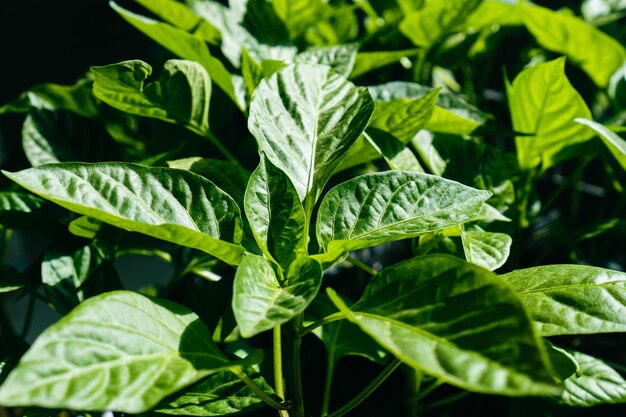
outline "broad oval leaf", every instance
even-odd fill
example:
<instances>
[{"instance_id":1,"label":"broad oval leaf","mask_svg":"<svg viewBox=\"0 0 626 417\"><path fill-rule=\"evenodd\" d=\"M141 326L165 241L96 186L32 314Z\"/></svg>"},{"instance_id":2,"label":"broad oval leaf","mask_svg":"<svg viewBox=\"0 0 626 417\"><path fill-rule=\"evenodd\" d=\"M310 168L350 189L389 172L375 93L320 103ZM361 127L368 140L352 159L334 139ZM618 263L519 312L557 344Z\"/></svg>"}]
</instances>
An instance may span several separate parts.
<instances>
[{"instance_id":1,"label":"broad oval leaf","mask_svg":"<svg viewBox=\"0 0 626 417\"><path fill-rule=\"evenodd\" d=\"M320 265L315 261L309 258L300 258L292 264L286 274L286 282L279 280L271 262L260 256L247 254L241 262L236 272L234 285L232 307L241 335L247 338L287 322L302 312L311 302L319 290L321 284L322 272Z\"/></svg>"},{"instance_id":2,"label":"broad oval leaf","mask_svg":"<svg viewBox=\"0 0 626 417\"><path fill-rule=\"evenodd\" d=\"M82 303L73 312L50 327L41 334L0 389L0 403L6 406L21 406L32 405L50 408L68 408L78 410L111 410L136 414L150 409L166 396L212 373L225 369L232 365L211 341L211 335L195 313L177 304L126 291L116 291L91 298Z\"/></svg>"},{"instance_id":3,"label":"broad oval leaf","mask_svg":"<svg viewBox=\"0 0 626 417\"><path fill-rule=\"evenodd\" d=\"M529 311L543 336L549 336L571 334L583 334L626 331L626 273L595 267L580 265L549 265L513 271L501 276L511 284Z\"/></svg>"},{"instance_id":4,"label":"broad oval leaf","mask_svg":"<svg viewBox=\"0 0 626 417\"><path fill-rule=\"evenodd\" d=\"M575 120L576 122L587 126L594 130L598 135L621 166L626 170L626 141L617 134L603 125L587 119L580 118Z\"/></svg>"},{"instance_id":5,"label":"broad oval leaf","mask_svg":"<svg viewBox=\"0 0 626 417\"><path fill-rule=\"evenodd\" d=\"M502 266L509 257L512 240L510 236L504 233L487 232L480 230L465 230L462 227L461 232L462 243L466 258L470 262L492 271Z\"/></svg>"},{"instance_id":6,"label":"broad oval leaf","mask_svg":"<svg viewBox=\"0 0 626 417\"><path fill-rule=\"evenodd\" d=\"M564 390L559 399L561 403L573 407L589 407L602 404L611 404L626 403L626 380L615 370L601 360L591 356L578 352L570 352L580 367L581 373L580 377L575 375L565 380L563 384Z\"/></svg>"},{"instance_id":7,"label":"broad oval leaf","mask_svg":"<svg viewBox=\"0 0 626 417\"><path fill-rule=\"evenodd\" d=\"M260 164L251 176L245 195L245 212L251 226L252 232L259 245L268 258L276 260L283 268L287 268L295 258L306 255L308 239L308 234L305 228L305 213L296 191L289 178L280 170L273 165L263 154Z\"/></svg>"},{"instance_id":8,"label":"broad oval leaf","mask_svg":"<svg viewBox=\"0 0 626 417\"><path fill-rule=\"evenodd\" d=\"M380 244L385 242L413 237L450 226L463 223L477 216L483 203L490 197L491 192L474 189L453 181L430 175L413 172L391 171L364 175L338 185L328 192L321 204L318 212L317 231L318 242L329 258L339 256L346 252Z\"/></svg>"},{"instance_id":9,"label":"broad oval leaf","mask_svg":"<svg viewBox=\"0 0 626 417\"><path fill-rule=\"evenodd\" d=\"M373 101L365 88L355 86L337 74L329 67L310 64L295 64L284 68L259 84L252 97L248 127L258 141L260 148L272 163L288 175L295 187L301 200L305 202L305 210L310 212L316 200L344 154L364 130L374 109Z\"/></svg>"},{"instance_id":10,"label":"broad oval leaf","mask_svg":"<svg viewBox=\"0 0 626 417\"><path fill-rule=\"evenodd\" d=\"M242 236L242 226L239 209L233 199L211 182L198 175L185 171L167 168L156 168L124 163L63 163L45 165L5 175L30 191L67 209L130 231L134 231L182 245L200 249L230 264L237 264L243 255L243 248L238 245Z\"/></svg>"},{"instance_id":11,"label":"broad oval leaf","mask_svg":"<svg viewBox=\"0 0 626 417\"><path fill-rule=\"evenodd\" d=\"M582 68L599 87L606 87L613 73L623 64L626 57L626 51L620 43L606 34L576 17L565 13L558 13L546 8L534 5L522 4L521 7L523 23L543 47L565 55Z\"/></svg>"},{"instance_id":12,"label":"broad oval leaf","mask_svg":"<svg viewBox=\"0 0 626 417\"><path fill-rule=\"evenodd\" d=\"M294 58L294 62L299 63L309 63L329 66L340 75L346 78L350 75L354 64L359 45L355 43L350 44L309 48L305 51L299 54Z\"/></svg>"},{"instance_id":13,"label":"broad oval leaf","mask_svg":"<svg viewBox=\"0 0 626 417\"><path fill-rule=\"evenodd\" d=\"M90 68L96 77L93 87L94 95L106 103L119 110L136 115L160 119L172 123L178 123L201 135L205 135L209 128L209 107L211 92L211 80L205 69L199 64L193 61L175 60L169 60L164 65L163 70L158 79L146 85L143 85L152 72L152 67L143 61L133 60L110 65Z\"/></svg>"},{"instance_id":14,"label":"broad oval leaf","mask_svg":"<svg viewBox=\"0 0 626 417\"><path fill-rule=\"evenodd\" d=\"M331 296L339 309L354 323L402 361L418 370L434 376L443 381L471 391L513 396L534 395L557 395L560 391L553 378L544 345L535 333L531 322L521 303L508 285L491 272L458 259L444 255L434 255L409 260L380 271L370 282L361 299L350 309L335 295Z\"/></svg>"},{"instance_id":15,"label":"broad oval leaf","mask_svg":"<svg viewBox=\"0 0 626 417\"><path fill-rule=\"evenodd\" d=\"M236 376L232 372L224 371L210 376L206 379L176 394L157 406L156 412L172 415L197 416L220 416L240 414L263 407L265 403L254 393ZM250 377L266 394L273 396L274 392L261 375L246 370Z\"/></svg>"},{"instance_id":16,"label":"broad oval leaf","mask_svg":"<svg viewBox=\"0 0 626 417\"><path fill-rule=\"evenodd\" d=\"M541 164L544 171L558 161L559 153L567 146L587 140L593 135L587 127L573 122L577 118L591 118L590 111L582 98L569 82L564 72L565 59L561 58L525 69L517 76L508 90L508 96L514 130L532 135L515 137L519 164L522 169L530 169Z\"/></svg>"}]
</instances>

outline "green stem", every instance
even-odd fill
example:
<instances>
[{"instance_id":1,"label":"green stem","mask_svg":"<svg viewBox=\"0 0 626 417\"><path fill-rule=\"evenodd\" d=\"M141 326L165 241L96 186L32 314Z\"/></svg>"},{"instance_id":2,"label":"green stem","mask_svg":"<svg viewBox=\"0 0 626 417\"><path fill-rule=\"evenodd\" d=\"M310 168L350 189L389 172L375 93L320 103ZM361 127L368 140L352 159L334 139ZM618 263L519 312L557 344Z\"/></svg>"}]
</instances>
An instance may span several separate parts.
<instances>
[{"instance_id":1,"label":"green stem","mask_svg":"<svg viewBox=\"0 0 626 417\"><path fill-rule=\"evenodd\" d=\"M376 275L377 271L372 268L368 265L357 259L352 257L353 256L348 256L347 260L355 266L361 269L371 275Z\"/></svg>"},{"instance_id":2,"label":"green stem","mask_svg":"<svg viewBox=\"0 0 626 417\"><path fill-rule=\"evenodd\" d=\"M345 319L344 313L338 312L316 321L309 325L303 328L300 333L300 338L307 334L319 327L332 322L340 320Z\"/></svg>"},{"instance_id":3,"label":"green stem","mask_svg":"<svg viewBox=\"0 0 626 417\"><path fill-rule=\"evenodd\" d=\"M327 361L326 375L325 378L324 390L322 399L321 412L321 417L326 417L328 414L331 393L332 387L332 383L334 375L334 358L329 357Z\"/></svg>"},{"instance_id":4,"label":"green stem","mask_svg":"<svg viewBox=\"0 0 626 417\"><path fill-rule=\"evenodd\" d=\"M249 377L244 373L240 367L235 368L229 369L232 373L242 380L247 387L251 390L262 400L271 407L280 410L286 410L289 406L285 403L280 403L275 400L267 394Z\"/></svg>"},{"instance_id":5,"label":"green stem","mask_svg":"<svg viewBox=\"0 0 626 417\"><path fill-rule=\"evenodd\" d=\"M273 350L274 370L275 390L277 395L284 401L285 397L285 391L283 375L282 352L282 338L281 325L274 327L273 332ZM279 410L279 417L289 417L287 410Z\"/></svg>"},{"instance_id":6,"label":"green stem","mask_svg":"<svg viewBox=\"0 0 626 417\"><path fill-rule=\"evenodd\" d=\"M417 54L413 74L413 78L415 82L423 83L427 83L426 68L426 59L429 52L429 49L426 48L418 51Z\"/></svg>"},{"instance_id":7,"label":"green stem","mask_svg":"<svg viewBox=\"0 0 626 417\"><path fill-rule=\"evenodd\" d=\"M340 417L345 415L357 406L373 393L398 367L401 363L398 359L394 359L380 374L353 399L339 409L328 415L328 417Z\"/></svg>"},{"instance_id":8,"label":"green stem","mask_svg":"<svg viewBox=\"0 0 626 417\"><path fill-rule=\"evenodd\" d=\"M301 337L303 318L303 314L300 314L288 323L286 330L285 349L285 380L286 396L293 404L291 411L293 417L305 417L303 390L302 386L301 363Z\"/></svg>"},{"instance_id":9,"label":"green stem","mask_svg":"<svg viewBox=\"0 0 626 417\"><path fill-rule=\"evenodd\" d=\"M211 131L206 131L205 136L217 149L227 160L235 164L240 167L241 166L237 159L233 155L221 142Z\"/></svg>"},{"instance_id":10,"label":"green stem","mask_svg":"<svg viewBox=\"0 0 626 417\"><path fill-rule=\"evenodd\" d=\"M441 400L430 403L425 406L425 410L429 410L441 407L455 402L464 398L468 396L473 393L467 391L463 391L459 393L448 397Z\"/></svg>"}]
</instances>

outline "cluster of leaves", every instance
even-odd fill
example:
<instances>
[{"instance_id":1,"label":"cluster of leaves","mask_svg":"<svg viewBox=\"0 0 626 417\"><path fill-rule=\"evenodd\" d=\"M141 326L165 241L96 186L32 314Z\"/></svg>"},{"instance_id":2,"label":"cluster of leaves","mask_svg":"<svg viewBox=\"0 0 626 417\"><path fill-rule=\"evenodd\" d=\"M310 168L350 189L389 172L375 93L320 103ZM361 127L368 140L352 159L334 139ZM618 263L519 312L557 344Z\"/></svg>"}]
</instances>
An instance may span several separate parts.
<instances>
[{"instance_id":1,"label":"cluster of leaves","mask_svg":"<svg viewBox=\"0 0 626 417\"><path fill-rule=\"evenodd\" d=\"M145 9L140 14L110 3L123 19L176 56L153 69L139 59L96 67L74 85L40 84L1 108L0 113L25 113L21 144L31 168L3 173L13 182L0 192L0 228L5 248L12 230L35 229L49 238L46 252L24 271L3 265L0 290L40 298L64 316L28 346L3 310L0 405L58 410L144 412L200 416L229 415L273 406L281 416L329 415L336 417L349 413L401 365L407 374L408 413L443 406L467 393L544 397L567 407L626 402L626 380L604 360L573 349L572 335L626 332L626 274L618 271L621 260L604 257L600 266L573 264L542 266L525 249L552 237L550 211L564 194L572 193L571 224L580 228L581 195L588 189L620 195L616 215L600 211L596 222L577 234L562 234L563 241L585 242L623 227L622 169L626 169L626 142L619 136L626 109L626 49L610 35L626 7L619 2L585 1L581 9L554 10L530 3L499 0L410 0L384 1L263 0L231 1L229 8L213 0L134 0ZM115 271L115 260L127 254L154 256L173 265L171 283L134 292L125 290ZM340 359L353 355L384 369L351 400L331 412L331 392ZM316 336L327 350L322 400L304 403L302 361ZM502 63L497 60L506 44L517 37L523 47ZM433 402L428 395L443 384L458 390L448 398ZM606 182L604 188L582 182L587 165ZM561 183L547 200L540 192L551 177ZM566 74L566 68L585 90L584 98ZM572 260L585 261L583 249ZM384 248L398 252L392 261ZM544 251L562 247L549 242Z\"/></svg>"}]
</instances>

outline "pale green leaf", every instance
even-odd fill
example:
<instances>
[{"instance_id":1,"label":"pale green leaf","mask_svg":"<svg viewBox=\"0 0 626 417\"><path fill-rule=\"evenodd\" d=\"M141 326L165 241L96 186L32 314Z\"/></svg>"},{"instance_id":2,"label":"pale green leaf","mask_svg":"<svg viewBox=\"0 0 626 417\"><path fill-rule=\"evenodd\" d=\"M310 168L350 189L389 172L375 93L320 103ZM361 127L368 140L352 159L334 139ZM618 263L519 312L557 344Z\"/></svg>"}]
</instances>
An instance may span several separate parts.
<instances>
[{"instance_id":1,"label":"pale green leaf","mask_svg":"<svg viewBox=\"0 0 626 417\"><path fill-rule=\"evenodd\" d=\"M318 23L326 14L330 12L330 7L324 0L274 0L272 3L277 14L286 25L292 38L296 38L304 33L306 29Z\"/></svg>"},{"instance_id":2,"label":"pale green leaf","mask_svg":"<svg viewBox=\"0 0 626 417\"><path fill-rule=\"evenodd\" d=\"M232 366L212 342L210 333L195 313L172 302L150 298L133 292L117 291L90 298L41 334L0 389L0 404L7 406L24 406L31 405L49 408L67 408L77 410L109 410L136 414L150 409L166 396L208 375Z\"/></svg>"},{"instance_id":3,"label":"pale green leaf","mask_svg":"<svg viewBox=\"0 0 626 417\"><path fill-rule=\"evenodd\" d=\"M271 163L263 154L260 164L251 177L246 190L244 206L244 210L251 226L252 231L257 242L268 258L276 260L284 269L298 257L306 254L308 239L308 234L305 228L305 212L295 189L288 177Z\"/></svg>"},{"instance_id":4,"label":"pale green leaf","mask_svg":"<svg viewBox=\"0 0 626 417\"><path fill-rule=\"evenodd\" d=\"M339 185L330 190L322 202L318 211L317 230L318 243L327 257L334 257L350 251L380 244L385 242L413 237L450 226L461 224L474 218L479 212L482 205L490 196L490 192L474 189L453 181L426 174L398 171L390 171L360 176Z\"/></svg>"},{"instance_id":5,"label":"pale green leaf","mask_svg":"<svg viewBox=\"0 0 626 417\"><path fill-rule=\"evenodd\" d=\"M310 48L294 57L294 62L299 63L309 63L329 66L340 75L347 78L352 71L359 46L358 43L349 44L324 47L316 47Z\"/></svg>"},{"instance_id":6,"label":"pale green leaf","mask_svg":"<svg viewBox=\"0 0 626 417\"><path fill-rule=\"evenodd\" d=\"M373 157L380 155L383 157L391 169L409 171L424 172L414 153L403 143L394 136L382 130L371 127L369 127L364 135L377 154L372 156ZM355 157L354 161L359 163L367 160L368 155L358 155L352 155ZM345 161L350 161L347 156Z\"/></svg>"},{"instance_id":7,"label":"pale green leaf","mask_svg":"<svg viewBox=\"0 0 626 417\"><path fill-rule=\"evenodd\" d=\"M232 306L239 330L243 337L248 338L281 324L285 323L298 315L306 308L316 295L321 284L322 272L320 265L315 261L309 258L300 258L291 265L285 276L288 282L283 282L277 275L271 262L264 258L256 255L248 254L242 260L235 275Z\"/></svg>"},{"instance_id":8,"label":"pale green leaf","mask_svg":"<svg viewBox=\"0 0 626 417\"><path fill-rule=\"evenodd\" d=\"M100 221L93 219L87 216L81 216L76 219L70 222L68 226L68 231L76 236L77 236L89 239L93 239L96 235L100 229L102 224Z\"/></svg>"},{"instance_id":9,"label":"pale green leaf","mask_svg":"<svg viewBox=\"0 0 626 417\"><path fill-rule=\"evenodd\" d=\"M497 0L483 0L473 12L465 21L463 27L471 30L476 31L496 25L499 26L518 26L523 24L522 13L517 1L508 3Z\"/></svg>"},{"instance_id":10,"label":"pale green leaf","mask_svg":"<svg viewBox=\"0 0 626 417\"><path fill-rule=\"evenodd\" d=\"M206 44L203 39L166 23L160 22L131 12L119 6L115 2L110 2L111 7L129 23L149 37L176 55L184 59L194 61L198 63L204 67L208 73L211 80L225 92L237 106L244 108L236 96L231 75L219 59L212 56Z\"/></svg>"},{"instance_id":11,"label":"pale green leaf","mask_svg":"<svg viewBox=\"0 0 626 417\"><path fill-rule=\"evenodd\" d=\"M406 15L399 25L400 32L412 41L414 45L428 49L432 47L446 35L450 33L455 27L461 25L463 22L474 10L480 4L481 0L448 0L446 1L432 1L422 8L414 11Z\"/></svg>"},{"instance_id":12,"label":"pale green leaf","mask_svg":"<svg viewBox=\"0 0 626 417\"><path fill-rule=\"evenodd\" d=\"M571 15L552 11L546 8L534 5L524 4L520 6L524 24L537 40L538 43L547 49L566 55L573 63L581 67L599 87L606 87L611 76L623 64L626 57L626 51L620 43L598 29Z\"/></svg>"},{"instance_id":13,"label":"pale green leaf","mask_svg":"<svg viewBox=\"0 0 626 417\"><path fill-rule=\"evenodd\" d=\"M593 134L590 129L574 122L576 118L591 118L590 111L582 98L569 82L564 72L565 58L561 58L525 69L515 79L508 92L508 96L514 130L530 135L516 137L516 145L519 164L521 169L531 169L541 164L542 168L547 169L559 160L559 154L565 147L588 140Z\"/></svg>"},{"instance_id":14,"label":"pale green leaf","mask_svg":"<svg viewBox=\"0 0 626 417\"><path fill-rule=\"evenodd\" d=\"M190 32L199 37L212 44L217 44L221 36L219 31L206 20L193 13L189 8L179 1L171 0L134 0L138 3L160 18L177 27L187 32Z\"/></svg>"},{"instance_id":15,"label":"pale green leaf","mask_svg":"<svg viewBox=\"0 0 626 417\"><path fill-rule=\"evenodd\" d=\"M146 62L135 60L99 67L91 67L95 77L93 89L94 95L111 106L128 113L158 119L172 123L178 123L201 135L205 135L209 128L209 107L211 92L211 81L205 69L199 64L193 61L175 60L170 60L165 63L162 72L157 80L144 84L146 80L152 73L152 68Z\"/></svg>"},{"instance_id":16,"label":"pale green leaf","mask_svg":"<svg viewBox=\"0 0 626 417\"><path fill-rule=\"evenodd\" d=\"M509 256L512 242L512 238L508 235L504 233L500 233L488 232L480 230L466 230L462 227L461 234L463 247L467 261L475 264L492 271L499 268L505 263Z\"/></svg>"},{"instance_id":17,"label":"pale green leaf","mask_svg":"<svg viewBox=\"0 0 626 417\"><path fill-rule=\"evenodd\" d=\"M554 381L545 349L523 307L513 291L493 273L453 257L442 255L433 255L409 260L384 269L372 278L359 302L349 308L332 292L330 297L350 321L356 324L390 352L405 363L444 382L472 391L513 396L538 395L554 395L560 392Z\"/></svg>"},{"instance_id":18,"label":"pale green leaf","mask_svg":"<svg viewBox=\"0 0 626 417\"><path fill-rule=\"evenodd\" d=\"M512 285L531 314L543 336L571 334L584 334L626 331L626 273L591 266L575 265L549 265L513 271L501 276Z\"/></svg>"},{"instance_id":19,"label":"pale green leaf","mask_svg":"<svg viewBox=\"0 0 626 417\"><path fill-rule=\"evenodd\" d=\"M102 163L96 164L74 163L45 165L5 175L30 191L67 209L126 230L134 231L182 245L202 250L231 264L237 264L243 255L243 248L237 244L242 238L240 211L233 199L209 181L198 175L185 171L167 168L156 168L123 163Z\"/></svg>"},{"instance_id":20,"label":"pale green leaf","mask_svg":"<svg viewBox=\"0 0 626 417\"><path fill-rule=\"evenodd\" d=\"M626 403L626 380L615 370L601 360L591 356L579 352L571 351L573 357L579 365L581 370L581 376L574 375L563 382L564 390L559 399L561 403L573 407L589 407L602 404L615 404Z\"/></svg>"},{"instance_id":21,"label":"pale green leaf","mask_svg":"<svg viewBox=\"0 0 626 417\"><path fill-rule=\"evenodd\" d=\"M259 84L252 99L248 127L256 138L260 148L272 163L288 175L305 205L305 210L310 211L323 188L344 155L365 128L374 109L374 104L365 88L355 86L337 74L330 67L308 64L293 64L279 71Z\"/></svg>"},{"instance_id":22,"label":"pale green leaf","mask_svg":"<svg viewBox=\"0 0 626 417\"><path fill-rule=\"evenodd\" d=\"M595 131L621 166L626 170L626 141L615 133L603 125L587 119L580 118L574 120L578 123L588 126Z\"/></svg>"},{"instance_id":23,"label":"pale green leaf","mask_svg":"<svg viewBox=\"0 0 626 417\"><path fill-rule=\"evenodd\" d=\"M200 417L233 415L248 412L263 407L265 403L255 394L237 377L233 373L225 371L211 376L197 384L176 394L157 406L156 412L172 415L199 416ZM261 375L248 371L250 377L268 396L275 393Z\"/></svg>"},{"instance_id":24,"label":"pale green leaf","mask_svg":"<svg viewBox=\"0 0 626 417\"><path fill-rule=\"evenodd\" d=\"M354 61L354 65L350 74L350 78L355 78L372 71L397 62L403 58L413 56L417 53L418 49L407 49L409 50L387 51L369 51L357 53Z\"/></svg>"}]
</instances>

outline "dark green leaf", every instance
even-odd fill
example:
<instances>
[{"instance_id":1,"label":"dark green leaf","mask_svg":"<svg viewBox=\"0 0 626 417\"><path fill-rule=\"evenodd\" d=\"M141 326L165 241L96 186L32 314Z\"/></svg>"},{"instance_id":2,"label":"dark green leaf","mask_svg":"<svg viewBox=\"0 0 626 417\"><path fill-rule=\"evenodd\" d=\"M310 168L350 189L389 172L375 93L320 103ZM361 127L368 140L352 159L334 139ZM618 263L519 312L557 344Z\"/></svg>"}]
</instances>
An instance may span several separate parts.
<instances>
[{"instance_id":1,"label":"dark green leaf","mask_svg":"<svg viewBox=\"0 0 626 417\"><path fill-rule=\"evenodd\" d=\"M73 312L50 327L41 334L0 389L0 403L6 406L20 406L33 405L50 408L68 408L78 410L111 410L136 414L150 409L166 396L206 376L232 366L212 342L209 331L193 312L172 302L154 299L133 292L117 291L91 298L82 303Z\"/></svg>"},{"instance_id":2,"label":"dark green leaf","mask_svg":"<svg viewBox=\"0 0 626 417\"><path fill-rule=\"evenodd\" d=\"M248 127L257 139L261 151L265 153L270 161L290 177L306 210L309 214L316 200L344 154L364 130L374 109L374 104L366 89L355 86L338 75L330 67L308 64L294 64L281 70L259 84L252 99Z\"/></svg>"},{"instance_id":3,"label":"dark green leaf","mask_svg":"<svg viewBox=\"0 0 626 417\"><path fill-rule=\"evenodd\" d=\"M544 339L544 340L550 360L561 381L563 381L573 376L578 379L582 373L582 371L579 364L571 353L564 349L559 347Z\"/></svg>"},{"instance_id":4,"label":"dark green leaf","mask_svg":"<svg viewBox=\"0 0 626 417\"><path fill-rule=\"evenodd\" d=\"M240 211L233 199L209 181L195 174L177 169L145 167L133 164L115 163L85 164L81 162L46 165L14 173L5 173L8 177L29 190L68 209L123 229L140 232L154 237L202 250L232 264L237 264L243 255L243 248L237 244L242 238Z\"/></svg>"},{"instance_id":5,"label":"dark green leaf","mask_svg":"<svg viewBox=\"0 0 626 417\"><path fill-rule=\"evenodd\" d=\"M407 364L440 380L473 391L513 396L532 395L554 395L560 392L552 377L545 347L534 331L532 323L514 292L493 273L453 257L442 255L433 255L427 257L415 258L382 270L371 280L360 301L349 309L336 295L332 296L334 302L352 323L356 324L390 352Z\"/></svg>"},{"instance_id":6,"label":"dark green leaf","mask_svg":"<svg viewBox=\"0 0 626 417\"><path fill-rule=\"evenodd\" d=\"M268 258L276 260L283 268L287 268L297 257L306 255L308 239L308 234L305 228L305 213L297 193L289 178L280 170L273 165L263 154L260 164L251 177L247 187L244 206L246 215L250 223L253 234L259 245Z\"/></svg>"},{"instance_id":7,"label":"dark green leaf","mask_svg":"<svg viewBox=\"0 0 626 417\"><path fill-rule=\"evenodd\" d=\"M0 293L4 293L14 291L23 288L26 282L19 272L14 268L3 264L0 268ZM2 374L2 370L0 368L0 374ZM2 327L0 324L0 330Z\"/></svg>"},{"instance_id":8,"label":"dark green leaf","mask_svg":"<svg viewBox=\"0 0 626 417\"><path fill-rule=\"evenodd\" d=\"M626 331L626 273L591 266L575 265L549 265L513 271L501 277L511 283L530 312L543 336L570 334L581 334Z\"/></svg>"},{"instance_id":9,"label":"dark green leaf","mask_svg":"<svg viewBox=\"0 0 626 417\"><path fill-rule=\"evenodd\" d=\"M233 300L233 310L242 337L248 338L287 322L302 312L314 298L318 291L321 283L322 273L320 265L315 261L309 258L300 258L292 264L285 275L286 281L278 277L271 262L260 256L249 254L244 257L237 270L235 277Z\"/></svg>"},{"instance_id":10,"label":"dark green leaf","mask_svg":"<svg viewBox=\"0 0 626 417\"><path fill-rule=\"evenodd\" d=\"M482 205L492 193L471 188L456 182L425 174L399 171L390 171L361 176L341 184L329 191L322 202L318 212L317 231L318 243L327 254L322 256L333 258L350 251L380 244L385 242L413 237L450 226L461 224L474 218L479 212Z\"/></svg>"}]
</instances>

